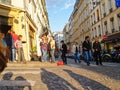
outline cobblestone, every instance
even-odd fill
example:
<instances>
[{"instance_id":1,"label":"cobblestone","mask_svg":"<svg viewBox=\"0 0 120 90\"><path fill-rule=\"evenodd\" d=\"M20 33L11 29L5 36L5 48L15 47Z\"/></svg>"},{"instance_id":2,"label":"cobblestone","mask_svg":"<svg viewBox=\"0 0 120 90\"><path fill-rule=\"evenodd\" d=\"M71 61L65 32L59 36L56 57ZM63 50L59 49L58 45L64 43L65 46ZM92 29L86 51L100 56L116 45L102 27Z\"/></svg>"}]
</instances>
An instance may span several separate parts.
<instances>
[{"instance_id":1,"label":"cobblestone","mask_svg":"<svg viewBox=\"0 0 120 90\"><path fill-rule=\"evenodd\" d=\"M69 59L68 64L69 65L58 66L55 64L48 63L34 62L30 62L25 65L21 64L11 63L9 63L7 68L6 69L0 76L0 90L120 90L120 64L118 63L103 63L103 66L98 66L93 63L89 66L88 66L83 62L75 64L74 61Z\"/></svg>"}]
</instances>

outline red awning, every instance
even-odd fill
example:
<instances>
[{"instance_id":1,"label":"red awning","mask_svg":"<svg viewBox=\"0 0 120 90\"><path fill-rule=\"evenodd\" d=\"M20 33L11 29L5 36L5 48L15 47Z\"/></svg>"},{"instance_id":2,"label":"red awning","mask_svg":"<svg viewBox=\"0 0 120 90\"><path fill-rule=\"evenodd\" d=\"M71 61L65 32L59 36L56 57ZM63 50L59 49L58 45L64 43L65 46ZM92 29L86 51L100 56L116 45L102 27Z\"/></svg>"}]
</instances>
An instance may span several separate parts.
<instances>
[{"instance_id":1,"label":"red awning","mask_svg":"<svg viewBox=\"0 0 120 90\"><path fill-rule=\"evenodd\" d=\"M104 39L101 41L102 43L106 42L119 41L120 41L120 33L116 33L116 34L111 35L107 37L107 39L102 38Z\"/></svg>"}]
</instances>

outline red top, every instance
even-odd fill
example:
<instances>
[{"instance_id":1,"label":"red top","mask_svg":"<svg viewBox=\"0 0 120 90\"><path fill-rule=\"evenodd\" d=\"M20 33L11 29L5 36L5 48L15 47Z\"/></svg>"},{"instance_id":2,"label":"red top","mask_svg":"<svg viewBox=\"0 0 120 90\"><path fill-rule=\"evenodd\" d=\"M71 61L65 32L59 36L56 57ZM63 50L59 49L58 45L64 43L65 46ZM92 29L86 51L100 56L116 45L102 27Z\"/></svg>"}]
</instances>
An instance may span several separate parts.
<instances>
[{"instance_id":1,"label":"red top","mask_svg":"<svg viewBox=\"0 0 120 90\"><path fill-rule=\"evenodd\" d=\"M12 37L14 41L14 42L18 39L18 35L14 33L12 33Z\"/></svg>"}]
</instances>

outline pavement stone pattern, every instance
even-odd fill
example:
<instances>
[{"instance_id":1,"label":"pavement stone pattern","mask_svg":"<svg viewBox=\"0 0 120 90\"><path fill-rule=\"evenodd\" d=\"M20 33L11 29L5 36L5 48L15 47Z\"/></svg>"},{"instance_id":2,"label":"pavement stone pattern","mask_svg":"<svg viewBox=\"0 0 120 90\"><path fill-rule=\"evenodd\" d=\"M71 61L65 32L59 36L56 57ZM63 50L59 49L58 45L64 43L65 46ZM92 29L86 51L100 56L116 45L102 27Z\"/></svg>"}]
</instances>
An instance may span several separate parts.
<instances>
[{"instance_id":1,"label":"pavement stone pattern","mask_svg":"<svg viewBox=\"0 0 120 90\"><path fill-rule=\"evenodd\" d=\"M8 63L8 67L5 70L5 71L1 73L0 78L0 90L120 90L120 63L106 63L108 62L103 63L103 66L95 65L94 61L90 66L85 65L87 64L82 61L81 63L74 63L74 60L70 59L68 59L68 63L67 65L59 66L58 67L56 63L38 62L28 62L27 64L17 63Z\"/></svg>"}]
</instances>

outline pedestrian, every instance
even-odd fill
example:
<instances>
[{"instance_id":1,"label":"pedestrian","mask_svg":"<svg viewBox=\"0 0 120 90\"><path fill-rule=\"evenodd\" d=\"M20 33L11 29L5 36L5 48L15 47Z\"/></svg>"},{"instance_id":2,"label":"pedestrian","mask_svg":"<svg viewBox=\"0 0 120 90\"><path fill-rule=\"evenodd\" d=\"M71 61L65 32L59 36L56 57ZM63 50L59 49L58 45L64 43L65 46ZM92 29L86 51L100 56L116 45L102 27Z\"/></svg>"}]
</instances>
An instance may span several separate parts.
<instances>
[{"instance_id":1,"label":"pedestrian","mask_svg":"<svg viewBox=\"0 0 120 90\"><path fill-rule=\"evenodd\" d=\"M24 55L23 47L22 42L22 35L20 35L18 36L18 40L16 40L15 44L15 48L17 49L18 57L18 62L22 62L26 63Z\"/></svg>"},{"instance_id":2,"label":"pedestrian","mask_svg":"<svg viewBox=\"0 0 120 90\"><path fill-rule=\"evenodd\" d=\"M12 53L12 57L14 61L15 63L16 61L16 52L15 43L18 38L18 35L14 32L16 31L11 30L11 35L13 39L13 44Z\"/></svg>"},{"instance_id":3,"label":"pedestrian","mask_svg":"<svg viewBox=\"0 0 120 90\"><path fill-rule=\"evenodd\" d=\"M11 34L11 30L9 30L6 35L5 39L7 44L7 46L9 49L10 56L9 59L10 62L14 62L14 58L12 56L13 54L12 49L14 46L14 41Z\"/></svg>"},{"instance_id":4,"label":"pedestrian","mask_svg":"<svg viewBox=\"0 0 120 90\"><path fill-rule=\"evenodd\" d=\"M62 46L60 50L61 50L62 53L61 57L65 65L66 64L67 64L66 54L67 52L67 47L63 40L61 42Z\"/></svg>"},{"instance_id":5,"label":"pedestrian","mask_svg":"<svg viewBox=\"0 0 120 90\"><path fill-rule=\"evenodd\" d=\"M6 50L7 46L6 48L5 43L3 39L4 34L0 32L0 73L4 70L7 65L8 60L7 53L7 48Z\"/></svg>"},{"instance_id":6,"label":"pedestrian","mask_svg":"<svg viewBox=\"0 0 120 90\"><path fill-rule=\"evenodd\" d=\"M79 50L79 46L77 42L76 41L73 45L72 50L73 55L74 53L74 58L76 64L78 60L79 64L81 61L80 62Z\"/></svg>"},{"instance_id":7,"label":"pedestrian","mask_svg":"<svg viewBox=\"0 0 120 90\"><path fill-rule=\"evenodd\" d=\"M46 35L44 33L42 36L42 39L40 43L41 48L42 52L42 61L45 61L46 62L48 58L48 40Z\"/></svg>"},{"instance_id":8,"label":"pedestrian","mask_svg":"<svg viewBox=\"0 0 120 90\"><path fill-rule=\"evenodd\" d=\"M96 60L96 65L100 65L98 64L102 65L101 52L101 45L98 39L99 38L96 38L94 43L93 44L94 56L95 62Z\"/></svg>"},{"instance_id":9,"label":"pedestrian","mask_svg":"<svg viewBox=\"0 0 120 90\"><path fill-rule=\"evenodd\" d=\"M91 55L91 45L89 36L87 36L86 35L85 40L82 44L83 52L84 52L85 60L88 66L90 65Z\"/></svg>"},{"instance_id":10,"label":"pedestrian","mask_svg":"<svg viewBox=\"0 0 120 90\"><path fill-rule=\"evenodd\" d=\"M55 62L55 41L53 36L50 36L49 48L50 54L50 60L51 62Z\"/></svg>"},{"instance_id":11,"label":"pedestrian","mask_svg":"<svg viewBox=\"0 0 120 90\"><path fill-rule=\"evenodd\" d=\"M7 44L5 40L5 34L3 33L1 33L0 39L2 43L2 45L4 49L2 52L3 52L5 57L8 59L9 57L9 50L7 46Z\"/></svg>"}]
</instances>

